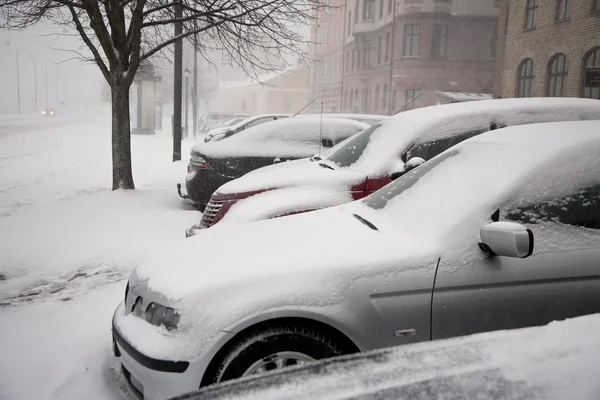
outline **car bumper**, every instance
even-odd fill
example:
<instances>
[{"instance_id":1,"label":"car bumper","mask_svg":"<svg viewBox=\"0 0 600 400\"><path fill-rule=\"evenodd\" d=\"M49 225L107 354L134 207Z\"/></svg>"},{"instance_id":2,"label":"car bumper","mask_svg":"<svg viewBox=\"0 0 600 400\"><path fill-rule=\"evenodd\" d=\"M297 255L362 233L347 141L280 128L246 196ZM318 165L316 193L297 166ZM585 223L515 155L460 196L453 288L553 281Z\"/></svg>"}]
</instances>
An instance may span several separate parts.
<instances>
[{"instance_id":1,"label":"car bumper","mask_svg":"<svg viewBox=\"0 0 600 400\"><path fill-rule=\"evenodd\" d=\"M189 197L193 201L204 205L209 202L212 194L222 185L233 179L234 178L228 178L221 175L211 169L198 169L190 165L189 167L189 171L186 177L186 190Z\"/></svg>"},{"instance_id":2,"label":"car bumper","mask_svg":"<svg viewBox=\"0 0 600 400\"><path fill-rule=\"evenodd\" d=\"M148 356L135 349L124 337L119 330L117 322L117 313L122 312L123 304L121 304L115 313L112 324L113 342L113 351L119 359L125 377L137 396L147 400L163 400L196 390L200 387L201 379L207 364L203 359L193 362L183 361L160 360Z\"/></svg>"}]
</instances>

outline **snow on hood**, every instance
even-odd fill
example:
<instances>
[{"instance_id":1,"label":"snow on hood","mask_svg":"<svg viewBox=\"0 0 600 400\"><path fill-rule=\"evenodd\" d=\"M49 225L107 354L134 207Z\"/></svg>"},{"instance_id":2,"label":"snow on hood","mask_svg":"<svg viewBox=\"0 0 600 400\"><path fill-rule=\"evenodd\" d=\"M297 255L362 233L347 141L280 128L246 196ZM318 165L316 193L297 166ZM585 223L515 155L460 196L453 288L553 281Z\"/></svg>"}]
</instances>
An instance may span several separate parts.
<instances>
[{"instance_id":1,"label":"snow on hood","mask_svg":"<svg viewBox=\"0 0 600 400\"><path fill-rule=\"evenodd\" d=\"M600 119L600 104L597 100L568 98L532 98L528 99L499 99L449 104L406 111L382 122L372 133L363 132L346 143L346 149L338 148L338 152L347 152L361 140L359 137L369 135L368 145L364 150L360 149L356 154L356 160L348 167L358 169L370 175L388 173L393 169L399 157L416 141L422 142L451 136L462 132L486 130L493 123L500 127L543 122ZM337 157L335 151L329 158L333 160Z\"/></svg>"},{"instance_id":2,"label":"snow on hood","mask_svg":"<svg viewBox=\"0 0 600 400\"><path fill-rule=\"evenodd\" d=\"M314 116L299 116L294 118L289 118L268 122L249 128L221 141L202 143L195 145L192 150L192 154L196 153L212 157L251 156L278 157L278 156L305 157L318 153L321 147L321 138L328 138L338 142L359 132L369 127L366 123L348 119Z\"/></svg>"},{"instance_id":3,"label":"snow on hood","mask_svg":"<svg viewBox=\"0 0 600 400\"><path fill-rule=\"evenodd\" d=\"M431 242L417 243L398 232L394 235L385 235L369 228L346 211L338 207L312 213L240 225L234 229L209 229L180 243L136 268L130 279L131 288L141 285L144 289L140 293L147 291L172 300L167 305L177 308L182 315L178 330L173 334L158 330L133 315L120 315L119 326L126 337L136 337L136 348L154 356L170 359L193 359L221 331L234 326L238 321L261 313L288 308L307 310L324 307L334 307L344 301L346 293L362 278L386 275L398 276L407 271L420 270L434 264L438 256L432 254Z\"/></svg>"}]
</instances>

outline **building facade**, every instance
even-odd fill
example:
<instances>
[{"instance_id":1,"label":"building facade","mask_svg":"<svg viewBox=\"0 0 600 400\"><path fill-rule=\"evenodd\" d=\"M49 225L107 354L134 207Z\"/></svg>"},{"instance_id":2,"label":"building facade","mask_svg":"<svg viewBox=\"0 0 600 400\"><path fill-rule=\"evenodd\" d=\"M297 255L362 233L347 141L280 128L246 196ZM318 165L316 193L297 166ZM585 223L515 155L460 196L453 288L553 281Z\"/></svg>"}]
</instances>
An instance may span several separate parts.
<instances>
[{"instance_id":1,"label":"building facade","mask_svg":"<svg viewBox=\"0 0 600 400\"><path fill-rule=\"evenodd\" d=\"M498 27L499 46L498 73L495 94L500 97L538 97L542 96L561 97L583 97L600 99L600 0L513 0L503 2Z\"/></svg>"},{"instance_id":2,"label":"building facade","mask_svg":"<svg viewBox=\"0 0 600 400\"><path fill-rule=\"evenodd\" d=\"M254 80L234 81L221 82L216 92L212 94L210 101L210 110L227 112L237 114L253 115L271 113L288 113L293 114L306 107L309 102L310 93L309 78L309 70L304 64L263 75Z\"/></svg>"},{"instance_id":3,"label":"building facade","mask_svg":"<svg viewBox=\"0 0 600 400\"><path fill-rule=\"evenodd\" d=\"M329 0L330 8L320 12L312 30L312 40L317 43L314 50L315 65L312 77L312 92L316 100L312 111L318 111L322 101L324 112L363 112L383 114L393 114L402 108L409 109L438 103L437 91L451 92L492 93L494 88L497 23L501 3L497 0Z\"/></svg>"}]
</instances>

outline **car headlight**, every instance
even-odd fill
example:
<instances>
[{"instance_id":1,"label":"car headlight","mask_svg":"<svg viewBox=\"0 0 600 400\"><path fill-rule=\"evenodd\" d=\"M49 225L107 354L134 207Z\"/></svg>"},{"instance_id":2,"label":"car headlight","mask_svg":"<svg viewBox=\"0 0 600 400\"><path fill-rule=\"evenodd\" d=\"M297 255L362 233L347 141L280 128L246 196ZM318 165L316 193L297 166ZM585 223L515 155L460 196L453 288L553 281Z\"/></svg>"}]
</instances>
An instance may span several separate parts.
<instances>
[{"instance_id":1,"label":"car headlight","mask_svg":"<svg viewBox=\"0 0 600 400\"><path fill-rule=\"evenodd\" d=\"M145 320L153 325L158 326L163 325L168 330L172 330L176 329L180 318L179 314L172 308L163 306L157 303L152 302L148 306L145 312ZM135 306L134 308L134 314L135 312Z\"/></svg>"},{"instance_id":2,"label":"car headlight","mask_svg":"<svg viewBox=\"0 0 600 400\"><path fill-rule=\"evenodd\" d=\"M42 115L45 115L46 113L45 109L43 112L42 110Z\"/></svg>"}]
</instances>

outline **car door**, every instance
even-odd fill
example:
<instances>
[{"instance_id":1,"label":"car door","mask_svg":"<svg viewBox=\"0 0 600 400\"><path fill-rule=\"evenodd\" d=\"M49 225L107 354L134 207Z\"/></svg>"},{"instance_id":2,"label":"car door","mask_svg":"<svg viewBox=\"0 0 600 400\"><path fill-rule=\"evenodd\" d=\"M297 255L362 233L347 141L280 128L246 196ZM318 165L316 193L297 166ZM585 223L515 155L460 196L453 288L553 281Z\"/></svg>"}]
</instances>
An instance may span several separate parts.
<instances>
[{"instance_id":1,"label":"car door","mask_svg":"<svg viewBox=\"0 0 600 400\"><path fill-rule=\"evenodd\" d=\"M546 324L554 320L559 320L600 312L600 184L586 187L567 196L517 207L506 206L500 209L497 217L501 220L517 222L532 230L535 242L533 255L524 259L486 256L481 252L474 251L463 259L457 257L453 260L443 256L437 272L432 305L432 339L437 339L495 330L519 328ZM469 245L475 248L475 239Z\"/></svg>"}]
</instances>

